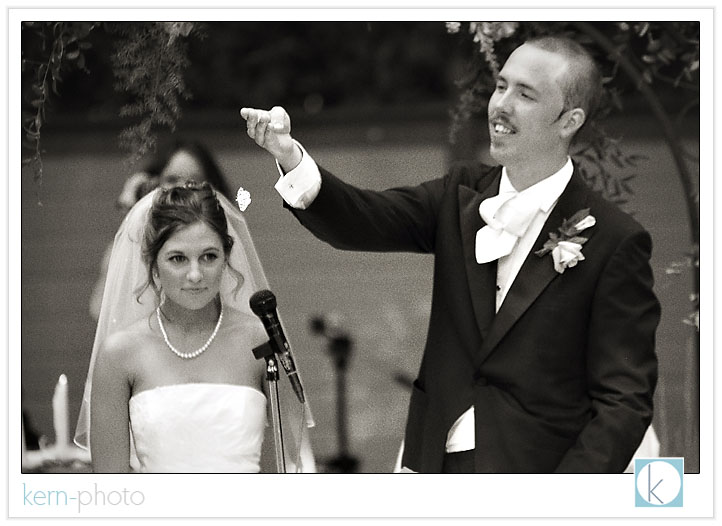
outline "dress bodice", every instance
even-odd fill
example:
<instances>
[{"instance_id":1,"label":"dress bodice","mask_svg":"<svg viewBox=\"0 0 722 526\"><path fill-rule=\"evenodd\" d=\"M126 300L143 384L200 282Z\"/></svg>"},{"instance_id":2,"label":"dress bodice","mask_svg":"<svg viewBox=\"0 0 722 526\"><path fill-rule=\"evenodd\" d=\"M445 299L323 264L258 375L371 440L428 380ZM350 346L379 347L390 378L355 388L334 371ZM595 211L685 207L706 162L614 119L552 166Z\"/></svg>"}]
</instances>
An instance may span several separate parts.
<instances>
[{"instance_id":1,"label":"dress bodice","mask_svg":"<svg viewBox=\"0 0 722 526\"><path fill-rule=\"evenodd\" d=\"M209 383L190 383L163 386L140 392L131 397L129 404L129 415L132 434L140 471L155 472L218 473L224 472L253 473L260 471L261 448L266 422L266 397L262 392L249 386Z\"/></svg>"}]
</instances>

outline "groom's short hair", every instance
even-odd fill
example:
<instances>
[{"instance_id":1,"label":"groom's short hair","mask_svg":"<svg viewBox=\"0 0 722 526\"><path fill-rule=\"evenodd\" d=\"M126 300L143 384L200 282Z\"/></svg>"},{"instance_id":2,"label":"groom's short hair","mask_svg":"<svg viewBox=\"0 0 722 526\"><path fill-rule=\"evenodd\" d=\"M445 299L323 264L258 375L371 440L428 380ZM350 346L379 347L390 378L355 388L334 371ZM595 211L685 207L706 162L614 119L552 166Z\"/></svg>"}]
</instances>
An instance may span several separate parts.
<instances>
[{"instance_id":1,"label":"groom's short hair","mask_svg":"<svg viewBox=\"0 0 722 526\"><path fill-rule=\"evenodd\" d=\"M564 57L568 64L568 70L563 79L561 87L564 97L564 112L579 107L585 112L585 124L591 120L598 112L601 102L603 90L602 85L602 75L596 62L587 49L571 38L552 35L547 35L528 39L525 43L546 51L558 54Z\"/></svg>"}]
</instances>

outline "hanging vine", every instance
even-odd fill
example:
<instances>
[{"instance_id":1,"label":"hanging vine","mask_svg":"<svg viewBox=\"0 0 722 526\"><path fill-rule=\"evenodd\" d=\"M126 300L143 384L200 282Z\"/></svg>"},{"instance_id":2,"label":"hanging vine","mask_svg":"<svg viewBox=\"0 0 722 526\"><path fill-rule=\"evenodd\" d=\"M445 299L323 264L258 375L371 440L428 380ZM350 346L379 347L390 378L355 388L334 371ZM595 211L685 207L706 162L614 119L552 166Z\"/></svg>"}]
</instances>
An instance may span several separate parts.
<instances>
[{"instance_id":1,"label":"hanging vine","mask_svg":"<svg viewBox=\"0 0 722 526\"><path fill-rule=\"evenodd\" d=\"M189 99L190 95L183 80L184 71L189 63L187 56L187 43L185 39L193 29L193 23L162 22L158 23L114 24L109 30L117 36L115 53L112 58L113 69L116 80L115 89L126 94L129 100L120 108L120 117L135 117L136 121L120 133L120 147L131 153L131 160L136 160L154 149L156 142L156 127L165 126L172 130L181 116L180 98Z\"/></svg>"},{"instance_id":2,"label":"hanging vine","mask_svg":"<svg viewBox=\"0 0 722 526\"><path fill-rule=\"evenodd\" d=\"M43 171L41 133L54 98L60 97L60 86L63 76L69 71L78 70L90 73L86 66L86 53L93 47L90 38L92 32L103 31L114 37L114 50L111 58L115 80L114 89L123 97L124 103L120 110L120 117L132 118L133 122L121 132L119 138L120 147L128 152L130 161L137 160L155 147L158 127L165 126L173 130L181 115L180 99L189 99L190 95L183 80L184 72L189 63L187 56L187 38L197 30L197 24L190 22L101 23L97 22L22 22L22 95L23 163L29 167L38 186L42 183Z\"/></svg>"},{"instance_id":3,"label":"hanging vine","mask_svg":"<svg viewBox=\"0 0 722 526\"><path fill-rule=\"evenodd\" d=\"M43 174L41 132L46 119L46 111L53 95L59 96L58 86L62 80L62 75L67 69L74 68L85 71L85 53L91 46L87 39L88 35L96 28L96 23L80 22L22 22L22 48L21 57L22 89L23 98L21 111L23 136L22 142L24 151L28 152L22 162L30 166L36 183L41 184Z\"/></svg>"}]
</instances>

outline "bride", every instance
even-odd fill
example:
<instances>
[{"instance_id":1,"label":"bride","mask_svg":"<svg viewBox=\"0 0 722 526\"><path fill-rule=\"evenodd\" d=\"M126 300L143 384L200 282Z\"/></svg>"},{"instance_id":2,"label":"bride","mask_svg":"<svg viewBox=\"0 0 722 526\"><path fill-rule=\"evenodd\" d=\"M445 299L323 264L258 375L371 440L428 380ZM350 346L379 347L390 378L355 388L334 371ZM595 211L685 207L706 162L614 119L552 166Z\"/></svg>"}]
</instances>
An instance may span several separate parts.
<instances>
[{"instance_id":1,"label":"bride","mask_svg":"<svg viewBox=\"0 0 722 526\"><path fill-rule=\"evenodd\" d=\"M191 183L156 190L134 205L116 234L75 441L82 447L90 447L94 472L254 472L275 470L272 440L264 440L264 430L269 424L264 361L256 359L251 350L269 339L260 320L249 311L249 296L268 286L242 214L207 183ZM284 378L279 383L284 442L282 449L287 472L314 470L305 427L312 425L310 414L294 397Z\"/></svg>"}]
</instances>

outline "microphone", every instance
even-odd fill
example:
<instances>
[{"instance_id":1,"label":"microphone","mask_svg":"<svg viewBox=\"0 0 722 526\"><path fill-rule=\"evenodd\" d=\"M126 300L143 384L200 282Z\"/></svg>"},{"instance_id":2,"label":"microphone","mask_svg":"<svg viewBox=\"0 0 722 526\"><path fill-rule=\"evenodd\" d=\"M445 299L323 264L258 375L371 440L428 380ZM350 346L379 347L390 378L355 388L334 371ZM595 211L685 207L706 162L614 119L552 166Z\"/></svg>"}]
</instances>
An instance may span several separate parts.
<instances>
[{"instance_id":1,"label":"microphone","mask_svg":"<svg viewBox=\"0 0 722 526\"><path fill-rule=\"evenodd\" d=\"M305 402L303 390L290 349L288 342L285 336L276 311L277 304L275 296L270 290L261 290L252 295L249 302L251 310L261 319L269 337L269 343L277 356L291 383L293 389L301 403Z\"/></svg>"}]
</instances>

